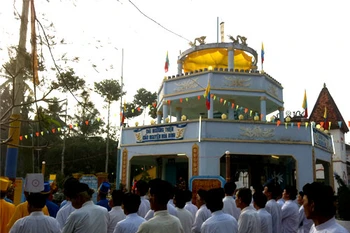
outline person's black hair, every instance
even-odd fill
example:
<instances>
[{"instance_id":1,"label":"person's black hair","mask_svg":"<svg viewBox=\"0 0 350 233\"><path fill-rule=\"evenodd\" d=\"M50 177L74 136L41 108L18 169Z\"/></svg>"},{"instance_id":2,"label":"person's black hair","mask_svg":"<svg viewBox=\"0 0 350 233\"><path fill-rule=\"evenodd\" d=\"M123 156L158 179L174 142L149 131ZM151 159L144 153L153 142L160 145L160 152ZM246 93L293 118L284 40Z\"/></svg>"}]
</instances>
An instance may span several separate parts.
<instances>
[{"instance_id":1,"label":"person's black hair","mask_svg":"<svg viewBox=\"0 0 350 233\"><path fill-rule=\"evenodd\" d=\"M207 195L208 191L203 189L199 189L197 192L197 193L201 199L205 201L206 203Z\"/></svg>"},{"instance_id":2,"label":"person's black hair","mask_svg":"<svg viewBox=\"0 0 350 233\"><path fill-rule=\"evenodd\" d=\"M227 182L224 186L224 190L226 195L230 195L231 196L233 195L235 191L237 186L236 186L235 182L231 181L232 182Z\"/></svg>"},{"instance_id":3,"label":"person's black hair","mask_svg":"<svg viewBox=\"0 0 350 233\"><path fill-rule=\"evenodd\" d=\"M156 202L160 205L166 205L173 194L174 187L168 182L157 178L155 179L154 179L149 182L150 190L150 194L155 196L155 198Z\"/></svg>"},{"instance_id":4,"label":"person's black hair","mask_svg":"<svg viewBox=\"0 0 350 233\"><path fill-rule=\"evenodd\" d=\"M40 193L30 193L27 198L28 204L30 204L32 207L37 208L44 208L45 204L46 204L46 200L45 195L44 195Z\"/></svg>"},{"instance_id":5,"label":"person's black hair","mask_svg":"<svg viewBox=\"0 0 350 233\"><path fill-rule=\"evenodd\" d=\"M254 190L254 192L261 192L262 194L263 190L263 186L259 183L254 184L252 185Z\"/></svg>"},{"instance_id":6,"label":"person's black hair","mask_svg":"<svg viewBox=\"0 0 350 233\"><path fill-rule=\"evenodd\" d=\"M175 206L181 209L183 209L186 203L187 197L188 196L186 192L186 191L179 189L175 192L174 198L174 202Z\"/></svg>"},{"instance_id":7,"label":"person's black hair","mask_svg":"<svg viewBox=\"0 0 350 233\"><path fill-rule=\"evenodd\" d=\"M112 199L114 207L115 206L121 206L121 205L123 201L124 196L124 192L121 190L113 190L111 196L112 194Z\"/></svg>"},{"instance_id":8,"label":"person's black hair","mask_svg":"<svg viewBox=\"0 0 350 233\"><path fill-rule=\"evenodd\" d=\"M98 194L101 199L105 199L107 197L107 193L99 192Z\"/></svg>"},{"instance_id":9,"label":"person's black hair","mask_svg":"<svg viewBox=\"0 0 350 233\"><path fill-rule=\"evenodd\" d=\"M243 188L238 189L236 194L238 198L241 198L241 201L247 205L250 205L252 198L252 193L250 189L248 188L243 187Z\"/></svg>"},{"instance_id":10,"label":"person's black hair","mask_svg":"<svg viewBox=\"0 0 350 233\"><path fill-rule=\"evenodd\" d=\"M137 180L136 186L137 190L140 194L140 196L142 196L146 195L149 189L149 186L147 182L143 180L139 180L138 182Z\"/></svg>"},{"instance_id":11,"label":"person's black hair","mask_svg":"<svg viewBox=\"0 0 350 233\"><path fill-rule=\"evenodd\" d=\"M303 198L304 194L303 191L299 191L299 195Z\"/></svg>"},{"instance_id":12,"label":"person's black hair","mask_svg":"<svg viewBox=\"0 0 350 233\"><path fill-rule=\"evenodd\" d=\"M184 191L186 195L186 202L192 201L192 192L191 191L187 189L187 190Z\"/></svg>"},{"instance_id":13,"label":"person's black hair","mask_svg":"<svg viewBox=\"0 0 350 233\"><path fill-rule=\"evenodd\" d=\"M304 195L306 195L307 196L308 204L310 204L314 203L314 211L316 215L321 216L328 217L332 217L334 216L336 212L335 199L333 189L331 186L319 183L320 182L314 182L312 183L307 183L303 188Z\"/></svg>"},{"instance_id":14,"label":"person's black hair","mask_svg":"<svg viewBox=\"0 0 350 233\"><path fill-rule=\"evenodd\" d=\"M223 201L222 201L225 196L224 189L222 188L213 188L215 189L210 189L207 193L207 198L206 203L207 207L212 213L219 210L222 210L223 206Z\"/></svg>"},{"instance_id":15,"label":"person's black hair","mask_svg":"<svg viewBox=\"0 0 350 233\"><path fill-rule=\"evenodd\" d=\"M79 193L86 192L87 192L87 193L91 198L94 191L95 190L90 189L88 185L85 183L79 183L81 182L77 183L73 189L72 194L74 199L75 198L77 197Z\"/></svg>"},{"instance_id":16,"label":"person's black hair","mask_svg":"<svg viewBox=\"0 0 350 233\"><path fill-rule=\"evenodd\" d=\"M271 197L272 199L276 199L280 194L280 188L276 185L273 183L272 182L265 184L264 188L265 187L267 187L268 191L269 192L271 193Z\"/></svg>"},{"instance_id":17,"label":"person's black hair","mask_svg":"<svg viewBox=\"0 0 350 233\"><path fill-rule=\"evenodd\" d=\"M267 202L267 198L266 195L265 195L261 192L254 192L253 197L254 203L260 208L265 208L266 202Z\"/></svg>"},{"instance_id":18,"label":"person's black hair","mask_svg":"<svg viewBox=\"0 0 350 233\"><path fill-rule=\"evenodd\" d=\"M78 180L72 177L70 177L66 179L63 185L64 190L63 191L64 195L69 198L72 198L74 195L74 190L76 187L76 186L79 182Z\"/></svg>"},{"instance_id":19,"label":"person's black hair","mask_svg":"<svg viewBox=\"0 0 350 233\"><path fill-rule=\"evenodd\" d=\"M129 214L133 213L137 213L138 210L141 202L140 196L136 194L130 193L125 193L122 198L122 201L123 207ZM117 191L116 189L115 191Z\"/></svg>"},{"instance_id":20,"label":"person's black hair","mask_svg":"<svg viewBox=\"0 0 350 233\"><path fill-rule=\"evenodd\" d=\"M289 198L292 200L296 200L295 199L297 195L297 190L295 186L293 186L287 185L285 188L286 193L289 194Z\"/></svg>"}]
</instances>

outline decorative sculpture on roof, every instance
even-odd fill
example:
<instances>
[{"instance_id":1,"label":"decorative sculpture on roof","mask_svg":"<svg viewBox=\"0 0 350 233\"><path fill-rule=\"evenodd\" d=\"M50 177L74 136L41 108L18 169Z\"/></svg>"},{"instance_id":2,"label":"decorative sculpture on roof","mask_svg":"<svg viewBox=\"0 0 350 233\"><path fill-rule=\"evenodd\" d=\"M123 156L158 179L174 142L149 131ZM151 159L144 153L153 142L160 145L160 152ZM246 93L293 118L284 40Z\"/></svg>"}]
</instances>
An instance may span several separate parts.
<instances>
[{"instance_id":1,"label":"decorative sculpture on roof","mask_svg":"<svg viewBox=\"0 0 350 233\"><path fill-rule=\"evenodd\" d=\"M235 39L233 36L229 35L228 34L229 39L233 41L234 44L241 44L247 46L246 39L247 41L247 38L243 36L237 35ZM238 42L240 41L241 43Z\"/></svg>"},{"instance_id":2,"label":"decorative sculpture on roof","mask_svg":"<svg viewBox=\"0 0 350 233\"><path fill-rule=\"evenodd\" d=\"M196 42L198 41L199 45L202 45L206 43L205 41L206 37L207 36L202 36L197 38L196 39L195 37L194 42L189 42L189 45L193 47L196 46Z\"/></svg>"}]
</instances>

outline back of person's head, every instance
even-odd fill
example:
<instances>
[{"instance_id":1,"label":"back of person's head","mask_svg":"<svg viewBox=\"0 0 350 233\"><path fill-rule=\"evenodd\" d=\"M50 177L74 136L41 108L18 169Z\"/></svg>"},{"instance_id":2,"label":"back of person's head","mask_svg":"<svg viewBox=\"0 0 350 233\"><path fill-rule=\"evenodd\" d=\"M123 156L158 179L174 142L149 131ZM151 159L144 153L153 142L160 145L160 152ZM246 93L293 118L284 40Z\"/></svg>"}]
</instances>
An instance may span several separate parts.
<instances>
[{"instance_id":1,"label":"back of person's head","mask_svg":"<svg viewBox=\"0 0 350 233\"><path fill-rule=\"evenodd\" d=\"M207 195L208 191L203 189L199 189L197 192L198 196L202 199L200 200L203 200L205 203L207 199Z\"/></svg>"},{"instance_id":2,"label":"back of person's head","mask_svg":"<svg viewBox=\"0 0 350 233\"><path fill-rule=\"evenodd\" d=\"M255 204L260 208L265 208L266 203L267 201L267 197L261 192L257 192L255 191L253 195L253 199Z\"/></svg>"},{"instance_id":3,"label":"back of person's head","mask_svg":"<svg viewBox=\"0 0 350 233\"><path fill-rule=\"evenodd\" d=\"M223 206L223 198L225 197L225 193L223 188L213 188L215 189L210 189L207 193L207 197L206 204L208 209L212 212L219 211L217 210L222 210Z\"/></svg>"},{"instance_id":4,"label":"back of person's head","mask_svg":"<svg viewBox=\"0 0 350 233\"><path fill-rule=\"evenodd\" d=\"M327 185L317 182L310 183L308 183L303 187L303 191L304 195L306 195L308 201L308 205L310 205L314 202L314 214L318 216L330 217L334 216L336 212L335 199L333 190L331 186Z\"/></svg>"},{"instance_id":5,"label":"back of person's head","mask_svg":"<svg viewBox=\"0 0 350 233\"><path fill-rule=\"evenodd\" d=\"M28 204L33 208L35 208L39 209L44 208L44 207L46 203L46 198L44 194L38 193L29 193L27 197Z\"/></svg>"},{"instance_id":6,"label":"back of person's head","mask_svg":"<svg viewBox=\"0 0 350 233\"><path fill-rule=\"evenodd\" d=\"M186 195L186 202L192 201L192 192L191 191L187 189L188 190L184 190L184 191Z\"/></svg>"},{"instance_id":7,"label":"back of person's head","mask_svg":"<svg viewBox=\"0 0 350 233\"><path fill-rule=\"evenodd\" d=\"M141 201L140 196L136 194L130 193L125 193L122 198L122 202L124 210L125 210L129 213L127 214L135 213L138 211ZM116 191L118 190L113 190Z\"/></svg>"},{"instance_id":8,"label":"back of person's head","mask_svg":"<svg viewBox=\"0 0 350 233\"><path fill-rule=\"evenodd\" d=\"M143 180L139 180L138 182L137 180L136 186L137 192L138 192L140 196L145 196L147 193L149 189L149 186L147 182Z\"/></svg>"},{"instance_id":9,"label":"back of person's head","mask_svg":"<svg viewBox=\"0 0 350 233\"><path fill-rule=\"evenodd\" d=\"M74 190L79 182L76 178L71 177L67 178L64 182L63 187L64 188L63 192L66 197L71 198L72 198L74 194Z\"/></svg>"},{"instance_id":10,"label":"back of person's head","mask_svg":"<svg viewBox=\"0 0 350 233\"><path fill-rule=\"evenodd\" d=\"M252 198L252 193L250 189L248 188L243 187L243 188L238 189L236 194L238 198L240 198L242 202L246 204L247 206L250 205Z\"/></svg>"},{"instance_id":11,"label":"back of person's head","mask_svg":"<svg viewBox=\"0 0 350 233\"><path fill-rule=\"evenodd\" d=\"M166 181L158 178L154 179L149 182L150 190L150 195L153 195L155 198L156 202L160 205L166 205L173 194L173 190L174 190L173 186L168 182L167 181Z\"/></svg>"},{"instance_id":12,"label":"back of person's head","mask_svg":"<svg viewBox=\"0 0 350 233\"><path fill-rule=\"evenodd\" d=\"M233 195L235 191L237 186L236 186L235 182L231 181L229 182L227 182L224 186L224 190L226 195L232 196Z\"/></svg>"},{"instance_id":13,"label":"back of person's head","mask_svg":"<svg viewBox=\"0 0 350 233\"><path fill-rule=\"evenodd\" d=\"M82 195L85 199L89 199L90 198L91 200L92 195L94 192L94 190L90 189L88 185L85 183L80 183L80 182L76 184L75 189L74 187L72 194L73 192L73 198L79 196L77 195Z\"/></svg>"},{"instance_id":14,"label":"back of person's head","mask_svg":"<svg viewBox=\"0 0 350 233\"><path fill-rule=\"evenodd\" d=\"M112 194L112 199L114 207L115 206L121 206L123 201L124 196L124 192L121 190L113 190L111 196Z\"/></svg>"},{"instance_id":15,"label":"back of person's head","mask_svg":"<svg viewBox=\"0 0 350 233\"><path fill-rule=\"evenodd\" d=\"M266 186L263 187L267 187L269 193L270 191L271 195L272 200L273 199L277 199L277 198L279 195L280 190L279 190L280 188L272 182L270 182L264 185Z\"/></svg>"},{"instance_id":16,"label":"back of person's head","mask_svg":"<svg viewBox=\"0 0 350 233\"><path fill-rule=\"evenodd\" d=\"M179 189L177 189L174 196L174 202L175 206L181 209L184 208L185 204L186 204L187 196L188 196L185 190Z\"/></svg>"},{"instance_id":17,"label":"back of person's head","mask_svg":"<svg viewBox=\"0 0 350 233\"><path fill-rule=\"evenodd\" d=\"M289 198L292 200L295 200L296 197L298 192L297 191L296 187L294 186L287 185L285 188L286 193L289 194Z\"/></svg>"}]
</instances>

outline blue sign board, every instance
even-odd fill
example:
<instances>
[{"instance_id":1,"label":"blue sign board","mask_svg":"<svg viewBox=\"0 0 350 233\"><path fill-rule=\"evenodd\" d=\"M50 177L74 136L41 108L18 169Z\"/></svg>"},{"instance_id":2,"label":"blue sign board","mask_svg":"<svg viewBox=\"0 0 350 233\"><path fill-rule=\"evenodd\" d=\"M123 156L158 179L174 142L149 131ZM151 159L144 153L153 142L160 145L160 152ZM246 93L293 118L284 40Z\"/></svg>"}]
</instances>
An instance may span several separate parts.
<instances>
[{"instance_id":1,"label":"blue sign board","mask_svg":"<svg viewBox=\"0 0 350 233\"><path fill-rule=\"evenodd\" d=\"M137 129L134 130L134 132L135 138L137 143L147 142L154 141L177 140L179 140L183 139L187 123L183 123L185 124L175 124L163 126L148 127Z\"/></svg>"}]
</instances>

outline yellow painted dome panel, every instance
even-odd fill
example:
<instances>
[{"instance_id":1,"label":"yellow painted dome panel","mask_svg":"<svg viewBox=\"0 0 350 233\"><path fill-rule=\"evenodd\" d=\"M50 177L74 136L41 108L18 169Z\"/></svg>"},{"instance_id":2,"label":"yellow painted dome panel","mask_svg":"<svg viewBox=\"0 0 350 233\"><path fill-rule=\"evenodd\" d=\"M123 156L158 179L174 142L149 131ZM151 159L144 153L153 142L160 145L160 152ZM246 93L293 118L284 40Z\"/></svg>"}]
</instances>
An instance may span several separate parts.
<instances>
[{"instance_id":1,"label":"yellow painted dome panel","mask_svg":"<svg viewBox=\"0 0 350 233\"><path fill-rule=\"evenodd\" d=\"M222 69L228 68L228 52L226 48L220 49L222 48L216 48L214 49L207 49L194 52L188 55L186 59L184 60L183 65L184 72L187 72L207 68L210 66L213 68L224 68ZM244 69L244 70L252 68L252 57L248 55L242 50L234 50L234 69Z\"/></svg>"}]
</instances>

